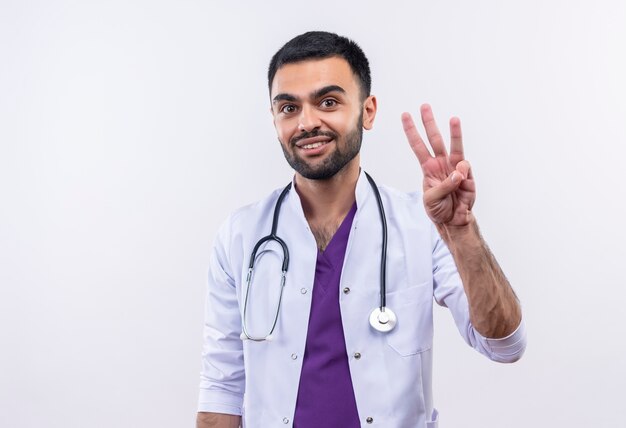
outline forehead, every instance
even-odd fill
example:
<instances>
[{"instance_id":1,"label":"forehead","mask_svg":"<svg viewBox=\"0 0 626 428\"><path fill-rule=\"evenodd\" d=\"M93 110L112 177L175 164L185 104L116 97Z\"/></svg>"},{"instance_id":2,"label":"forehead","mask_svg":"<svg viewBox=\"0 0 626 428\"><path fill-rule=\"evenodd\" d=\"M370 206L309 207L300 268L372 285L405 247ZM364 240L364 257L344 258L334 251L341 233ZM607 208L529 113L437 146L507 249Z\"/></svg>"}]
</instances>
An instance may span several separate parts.
<instances>
[{"instance_id":1,"label":"forehead","mask_svg":"<svg viewBox=\"0 0 626 428\"><path fill-rule=\"evenodd\" d=\"M272 83L271 98L277 94L284 93L300 96L305 96L317 89L331 85L337 85L343 88L349 94L353 93L358 94L359 89L357 79L349 65L345 59L338 57L308 60L287 64L279 68L276 73Z\"/></svg>"}]
</instances>

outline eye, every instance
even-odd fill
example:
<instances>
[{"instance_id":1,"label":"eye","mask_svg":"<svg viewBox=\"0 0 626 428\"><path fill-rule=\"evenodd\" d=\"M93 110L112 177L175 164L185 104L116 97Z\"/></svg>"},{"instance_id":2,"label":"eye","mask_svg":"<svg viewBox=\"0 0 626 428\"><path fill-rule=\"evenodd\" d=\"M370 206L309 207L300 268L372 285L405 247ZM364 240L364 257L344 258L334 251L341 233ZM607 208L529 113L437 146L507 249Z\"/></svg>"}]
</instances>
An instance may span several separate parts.
<instances>
[{"instance_id":1,"label":"eye","mask_svg":"<svg viewBox=\"0 0 626 428\"><path fill-rule=\"evenodd\" d=\"M296 107L292 104L285 104L280 108L280 112L288 114L293 113L296 111Z\"/></svg>"},{"instance_id":2,"label":"eye","mask_svg":"<svg viewBox=\"0 0 626 428\"><path fill-rule=\"evenodd\" d=\"M321 105L325 108L332 108L337 106L337 101L331 98L325 98L321 103Z\"/></svg>"}]
</instances>

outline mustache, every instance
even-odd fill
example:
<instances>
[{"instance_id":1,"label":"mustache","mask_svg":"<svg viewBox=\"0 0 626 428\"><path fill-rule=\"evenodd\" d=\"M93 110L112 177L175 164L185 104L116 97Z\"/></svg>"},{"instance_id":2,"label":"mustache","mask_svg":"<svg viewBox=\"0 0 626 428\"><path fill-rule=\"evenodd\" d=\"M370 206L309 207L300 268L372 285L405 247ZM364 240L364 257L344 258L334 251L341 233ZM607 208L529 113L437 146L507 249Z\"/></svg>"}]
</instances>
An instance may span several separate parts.
<instances>
[{"instance_id":1,"label":"mustache","mask_svg":"<svg viewBox=\"0 0 626 428\"><path fill-rule=\"evenodd\" d=\"M329 131L324 131L314 130L306 133L306 131L290 139L290 145L293 146L299 141L303 139L315 137L322 136L328 137L332 139L337 139L337 134L333 132Z\"/></svg>"}]
</instances>

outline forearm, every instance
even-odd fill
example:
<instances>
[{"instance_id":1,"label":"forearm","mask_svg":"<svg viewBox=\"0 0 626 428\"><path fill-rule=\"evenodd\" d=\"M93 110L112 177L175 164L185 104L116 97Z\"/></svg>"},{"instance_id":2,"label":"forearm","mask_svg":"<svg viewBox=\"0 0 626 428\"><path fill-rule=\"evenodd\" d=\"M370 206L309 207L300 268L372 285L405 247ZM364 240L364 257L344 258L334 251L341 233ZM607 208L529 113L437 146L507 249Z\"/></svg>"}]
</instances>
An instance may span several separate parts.
<instances>
[{"instance_id":1,"label":"forearm","mask_svg":"<svg viewBox=\"0 0 626 428\"><path fill-rule=\"evenodd\" d=\"M481 236L474 217L467 226L454 227L438 224L437 228L453 256L469 302L470 319L474 327L482 336L490 338L499 338L508 336L518 327L521 321L521 309L517 298L509 283L497 262Z\"/></svg>"},{"instance_id":2,"label":"forearm","mask_svg":"<svg viewBox=\"0 0 626 428\"><path fill-rule=\"evenodd\" d=\"M197 417L197 428L240 428L241 417L237 415L233 415L217 413L203 412L198 412Z\"/></svg>"}]
</instances>

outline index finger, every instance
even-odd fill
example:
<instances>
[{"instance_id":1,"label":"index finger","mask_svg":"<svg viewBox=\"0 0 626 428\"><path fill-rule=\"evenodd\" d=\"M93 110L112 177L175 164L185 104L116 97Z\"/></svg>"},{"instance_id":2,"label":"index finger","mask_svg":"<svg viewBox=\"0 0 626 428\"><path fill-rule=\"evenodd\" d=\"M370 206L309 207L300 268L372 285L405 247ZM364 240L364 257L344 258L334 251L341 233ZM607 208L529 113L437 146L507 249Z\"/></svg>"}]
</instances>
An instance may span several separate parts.
<instances>
[{"instance_id":1,"label":"index finger","mask_svg":"<svg viewBox=\"0 0 626 428\"><path fill-rule=\"evenodd\" d=\"M428 161L432 156L418 132L413 120L409 113L405 112L401 116L403 127L409 143L413 151L417 157L421 165Z\"/></svg>"}]
</instances>

